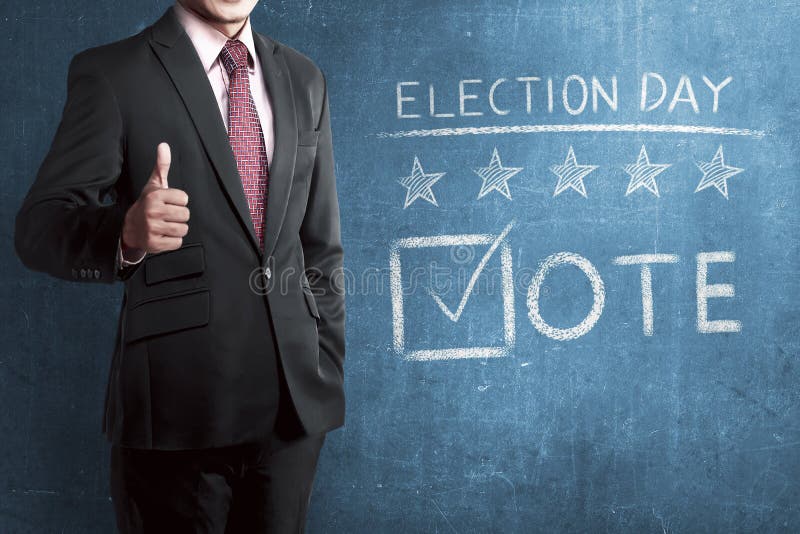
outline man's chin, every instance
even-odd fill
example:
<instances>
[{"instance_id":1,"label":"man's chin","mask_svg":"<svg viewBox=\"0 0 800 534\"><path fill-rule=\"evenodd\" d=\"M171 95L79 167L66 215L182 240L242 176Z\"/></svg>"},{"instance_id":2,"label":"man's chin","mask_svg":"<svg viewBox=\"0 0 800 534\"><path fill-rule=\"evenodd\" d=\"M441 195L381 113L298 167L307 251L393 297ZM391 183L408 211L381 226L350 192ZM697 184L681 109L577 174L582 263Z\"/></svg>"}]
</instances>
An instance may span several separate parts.
<instances>
[{"instance_id":1,"label":"man's chin","mask_svg":"<svg viewBox=\"0 0 800 534\"><path fill-rule=\"evenodd\" d=\"M206 19L212 22L222 24L234 24L241 23L245 21L249 13L240 14L242 13L228 14L205 13L204 15Z\"/></svg>"},{"instance_id":2,"label":"man's chin","mask_svg":"<svg viewBox=\"0 0 800 534\"><path fill-rule=\"evenodd\" d=\"M249 15L249 12L245 10L235 8L223 9L219 11L213 11L204 6L192 6L188 8L193 11L202 18L209 22L216 24L236 24L243 23Z\"/></svg>"}]
</instances>

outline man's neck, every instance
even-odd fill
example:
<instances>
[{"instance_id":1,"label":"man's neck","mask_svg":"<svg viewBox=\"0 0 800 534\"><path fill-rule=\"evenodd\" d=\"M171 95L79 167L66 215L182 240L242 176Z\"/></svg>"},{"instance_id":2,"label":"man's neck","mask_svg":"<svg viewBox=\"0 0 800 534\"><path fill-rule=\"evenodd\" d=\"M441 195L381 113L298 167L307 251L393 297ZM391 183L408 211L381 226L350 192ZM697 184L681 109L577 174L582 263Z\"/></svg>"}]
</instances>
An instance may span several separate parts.
<instances>
[{"instance_id":1,"label":"man's neck","mask_svg":"<svg viewBox=\"0 0 800 534\"><path fill-rule=\"evenodd\" d=\"M195 15L212 27L224 34L230 39L233 39L237 37L246 23L247 19L240 22L226 23L208 19L206 15L185 4L179 0L176 0L183 8Z\"/></svg>"}]
</instances>

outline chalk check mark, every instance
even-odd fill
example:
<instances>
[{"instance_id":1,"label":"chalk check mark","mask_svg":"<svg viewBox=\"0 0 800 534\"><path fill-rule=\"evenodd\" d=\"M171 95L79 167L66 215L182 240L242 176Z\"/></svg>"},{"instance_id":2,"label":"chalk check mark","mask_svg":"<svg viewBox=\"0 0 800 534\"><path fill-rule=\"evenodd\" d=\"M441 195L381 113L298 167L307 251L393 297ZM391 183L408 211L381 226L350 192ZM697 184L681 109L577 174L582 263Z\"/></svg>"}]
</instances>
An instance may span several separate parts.
<instances>
[{"instance_id":1,"label":"chalk check mark","mask_svg":"<svg viewBox=\"0 0 800 534\"><path fill-rule=\"evenodd\" d=\"M468 300L480 275L490 259L510 231L514 223L513 219L496 238L491 244L471 276L464 294L463 294L455 312L451 311L438 295L434 294L429 287L428 290L434 300L445 315L453 322L457 322L462 314Z\"/></svg>"}]
</instances>

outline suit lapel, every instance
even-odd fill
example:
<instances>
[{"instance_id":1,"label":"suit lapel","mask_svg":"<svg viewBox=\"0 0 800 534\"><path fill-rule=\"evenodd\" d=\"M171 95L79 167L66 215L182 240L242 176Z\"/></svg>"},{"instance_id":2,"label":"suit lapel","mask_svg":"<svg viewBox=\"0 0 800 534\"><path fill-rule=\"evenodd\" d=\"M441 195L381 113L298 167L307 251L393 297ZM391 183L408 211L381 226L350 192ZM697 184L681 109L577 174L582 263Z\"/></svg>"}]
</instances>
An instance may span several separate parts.
<instances>
[{"instance_id":1,"label":"suit lapel","mask_svg":"<svg viewBox=\"0 0 800 534\"><path fill-rule=\"evenodd\" d=\"M269 185L266 212L266 224L264 236L264 262L273 253L286 211L293 178L298 138L298 132L296 120L295 105L288 68L279 46L259 33L253 32L255 45L261 64L265 82L272 106L275 130L275 144L273 158L269 163Z\"/></svg>"},{"instance_id":2,"label":"suit lapel","mask_svg":"<svg viewBox=\"0 0 800 534\"><path fill-rule=\"evenodd\" d=\"M170 7L153 26L150 44L169 75L185 104L225 192L256 251L259 249L248 205L224 123L219 112L219 107L194 46ZM274 249L285 212L292 181L297 143L297 129L293 96L287 67L278 46L254 31L254 39L272 104L275 127L275 150L269 169L269 182L263 262L268 258Z\"/></svg>"}]
</instances>

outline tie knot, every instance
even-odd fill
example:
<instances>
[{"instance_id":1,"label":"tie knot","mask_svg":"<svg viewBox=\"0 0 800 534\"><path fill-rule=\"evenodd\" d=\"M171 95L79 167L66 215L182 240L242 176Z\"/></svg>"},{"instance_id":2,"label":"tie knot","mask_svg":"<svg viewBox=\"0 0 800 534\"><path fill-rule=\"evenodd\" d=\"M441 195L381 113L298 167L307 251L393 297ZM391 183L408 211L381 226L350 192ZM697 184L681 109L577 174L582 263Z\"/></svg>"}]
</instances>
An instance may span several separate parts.
<instances>
[{"instance_id":1,"label":"tie knot","mask_svg":"<svg viewBox=\"0 0 800 534\"><path fill-rule=\"evenodd\" d=\"M248 50L245 44L239 40L235 40L229 39L225 44L220 54L224 65L229 75L237 68L243 67L247 67Z\"/></svg>"}]
</instances>

